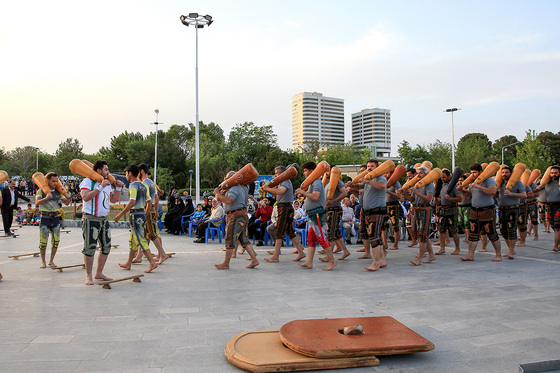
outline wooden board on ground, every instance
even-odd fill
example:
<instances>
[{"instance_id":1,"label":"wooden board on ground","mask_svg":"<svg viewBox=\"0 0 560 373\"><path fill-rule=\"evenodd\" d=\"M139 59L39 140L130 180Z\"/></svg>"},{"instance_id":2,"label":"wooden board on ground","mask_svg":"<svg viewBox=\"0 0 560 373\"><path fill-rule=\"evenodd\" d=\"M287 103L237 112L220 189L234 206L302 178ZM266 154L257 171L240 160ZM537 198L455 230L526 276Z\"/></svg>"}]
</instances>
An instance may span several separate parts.
<instances>
[{"instance_id":1,"label":"wooden board on ground","mask_svg":"<svg viewBox=\"0 0 560 373\"><path fill-rule=\"evenodd\" d=\"M116 279L108 281L101 281L97 284L102 285L102 287L105 289L111 289L110 283L111 284L117 282L119 282L133 279L133 282L141 282L140 277L142 277L145 275L141 274L140 275L136 275L123 278L119 279Z\"/></svg>"},{"instance_id":2,"label":"wooden board on ground","mask_svg":"<svg viewBox=\"0 0 560 373\"><path fill-rule=\"evenodd\" d=\"M40 254L40 252L36 252L32 253L24 254L10 256L8 257L14 259L12 260L17 260L21 257L29 256L38 257Z\"/></svg>"},{"instance_id":3,"label":"wooden board on ground","mask_svg":"<svg viewBox=\"0 0 560 373\"><path fill-rule=\"evenodd\" d=\"M62 230L61 228L60 232L63 233L69 233L72 231L68 230Z\"/></svg>"},{"instance_id":4,"label":"wooden board on ground","mask_svg":"<svg viewBox=\"0 0 560 373\"><path fill-rule=\"evenodd\" d=\"M435 345L390 316L379 317L297 320L285 324L280 330L280 337L283 343L294 351L311 357L324 358L353 357L360 356L405 354L409 353L429 351L434 349ZM346 327L350 327L356 325L363 325L363 334L353 335L343 335L342 330Z\"/></svg>"},{"instance_id":5,"label":"wooden board on ground","mask_svg":"<svg viewBox=\"0 0 560 373\"><path fill-rule=\"evenodd\" d=\"M117 244L115 245L111 245L111 248L117 248L120 246ZM99 245L98 247L97 245L96 249L100 249Z\"/></svg>"},{"instance_id":6,"label":"wooden board on ground","mask_svg":"<svg viewBox=\"0 0 560 373\"><path fill-rule=\"evenodd\" d=\"M254 372L283 372L317 370L374 366L379 365L379 361L375 356L342 358L324 359L313 358L296 353L283 345L280 339L278 330L261 330L259 331L250 331L241 333L232 338L227 344L225 348L225 355L228 361L239 368Z\"/></svg>"},{"instance_id":7,"label":"wooden board on ground","mask_svg":"<svg viewBox=\"0 0 560 373\"><path fill-rule=\"evenodd\" d=\"M83 267L81 268L85 269L85 264L78 264L74 265L62 266L52 267L53 270L57 270L57 272L63 272L63 269L78 267Z\"/></svg>"},{"instance_id":8,"label":"wooden board on ground","mask_svg":"<svg viewBox=\"0 0 560 373\"><path fill-rule=\"evenodd\" d=\"M20 235L16 234L13 234L13 233L10 235L6 235L0 236L0 238L4 239L11 238L16 238Z\"/></svg>"},{"instance_id":9,"label":"wooden board on ground","mask_svg":"<svg viewBox=\"0 0 560 373\"><path fill-rule=\"evenodd\" d=\"M174 253L166 253L168 256L170 258L177 253L172 252ZM156 261L159 257L159 255L155 255L153 256Z\"/></svg>"}]
</instances>

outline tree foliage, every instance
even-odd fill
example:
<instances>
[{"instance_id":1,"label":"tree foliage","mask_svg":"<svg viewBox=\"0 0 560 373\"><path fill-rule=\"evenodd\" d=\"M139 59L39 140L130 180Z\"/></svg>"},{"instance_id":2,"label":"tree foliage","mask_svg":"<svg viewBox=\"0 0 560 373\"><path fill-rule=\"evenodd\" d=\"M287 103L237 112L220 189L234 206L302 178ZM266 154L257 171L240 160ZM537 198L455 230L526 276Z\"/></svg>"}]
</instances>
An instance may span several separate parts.
<instances>
[{"instance_id":1,"label":"tree foliage","mask_svg":"<svg viewBox=\"0 0 560 373\"><path fill-rule=\"evenodd\" d=\"M515 163L523 163L529 169L540 169L543 173L551 163L550 150L542 146L542 142L538 139L534 130L526 130L526 136L521 145L517 145L517 155L515 159Z\"/></svg>"},{"instance_id":2,"label":"tree foliage","mask_svg":"<svg viewBox=\"0 0 560 373\"><path fill-rule=\"evenodd\" d=\"M69 163L74 159L84 159L83 147L80 143L78 139L68 138L66 140L60 143L58 148L55 153L55 164L54 170L57 174L62 175L67 175L71 174L69 167Z\"/></svg>"},{"instance_id":3,"label":"tree foliage","mask_svg":"<svg viewBox=\"0 0 560 373\"><path fill-rule=\"evenodd\" d=\"M460 140L457 147L456 160L456 165L461 167L467 171L471 165L475 163L489 163L491 159L491 155L492 151L491 147L491 143L484 134L484 137L478 136L471 136Z\"/></svg>"},{"instance_id":4,"label":"tree foliage","mask_svg":"<svg viewBox=\"0 0 560 373\"><path fill-rule=\"evenodd\" d=\"M551 163L553 164L560 165L560 131L556 134L549 131L545 131L540 133L539 133L537 137L539 141L541 141L543 147L547 148L550 152L551 158Z\"/></svg>"}]
</instances>

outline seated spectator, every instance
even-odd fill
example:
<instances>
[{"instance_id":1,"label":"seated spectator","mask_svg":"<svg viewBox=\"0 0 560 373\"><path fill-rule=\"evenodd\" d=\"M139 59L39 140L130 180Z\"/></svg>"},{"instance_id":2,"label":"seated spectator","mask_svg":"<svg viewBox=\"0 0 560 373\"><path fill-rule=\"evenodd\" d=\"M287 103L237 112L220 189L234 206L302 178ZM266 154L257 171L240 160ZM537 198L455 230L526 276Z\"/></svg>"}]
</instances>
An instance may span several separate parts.
<instances>
[{"instance_id":1,"label":"seated spectator","mask_svg":"<svg viewBox=\"0 0 560 373\"><path fill-rule=\"evenodd\" d=\"M18 206L16 213L16 222L21 225L23 224L25 218L25 214L24 210L20 207Z\"/></svg>"},{"instance_id":2,"label":"seated spectator","mask_svg":"<svg viewBox=\"0 0 560 373\"><path fill-rule=\"evenodd\" d=\"M212 208L210 216L202 219L201 223L198 223L196 233L198 239L193 242L198 243L205 243L205 232L209 224L209 220L219 220L211 223L214 227L218 227L221 225L221 221L219 221L225 214L223 207L219 203L217 199L212 199Z\"/></svg>"},{"instance_id":3,"label":"seated spectator","mask_svg":"<svg viewBox=\"0 0 560 373\"><path fill-rule=\"evenodd\" d=\"M203 210L203 208L202 204L199 203L197 206L197 212L196 210L191 218L191 221L196 224L199 224L202 220L207 214L205 210Z\"/></svg>"},{"instance_id":4,"label":"seated spectator","mask_svg":"<svg viewBox=\"0 0 560 373\"><path fill-rule=\"evenodd\" d=\"M299 221L297 220L306 219L296 224L298 225L295 227L297 228L301 228L301 229L305 228L307 220L307 214L304 209L302 209L299 201L295 200L293 203L294 211L294 221Z\"/></svg>"},{"instance_id":5,"label":"seated spectator","mask_svg":"<svg viewBox=\"0 0 560 373\"><path fill-rule=\"evenodd\" d=\"M28 203L27 208L25 211L25 220L24 224L31 225L33 220L34 212L31 203Z\"/></svg>"},{"instance_id":6,"label":"seated spectator","mask_svg":"<svg viewBox=\"0 0 560 373\"><path fill-rule=\"evenodd\" d=\"M269 200L265 196L259 203L259 207L254 215L257 220L256 220L248 225L249 238L253 237L258 240L256 246L264 246L264 233L270 219L272 212L273 208L269 204ZM258 228L261 231L257 231Z\"/></svg>"}]
</instances>

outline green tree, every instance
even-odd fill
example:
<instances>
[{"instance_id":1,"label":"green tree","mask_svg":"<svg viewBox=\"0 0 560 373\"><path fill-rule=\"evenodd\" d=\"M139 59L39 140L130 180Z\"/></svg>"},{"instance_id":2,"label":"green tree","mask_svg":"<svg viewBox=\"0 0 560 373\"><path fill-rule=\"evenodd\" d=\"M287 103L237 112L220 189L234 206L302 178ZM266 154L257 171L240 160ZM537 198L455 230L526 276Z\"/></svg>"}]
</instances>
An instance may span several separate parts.
<instances>
[{"instance_id":1,"label":"green tree","mask_svg":"<svg viewBox=\"0 0 560 373\"><path fill-rule=\"evenodd\" d=\"M501 163L502 150L503 148L504 159L504 163L508 165L512 165L514 161L517 154L517 150L515 146L510 146L519 142L519 141L515 136L511 135L505 135L496 140L493 145L493 153L496 158L500 160L499 163Z\"/></svg>"},{"instance_id":2,"label":"green tree","mask_svg":"<svg viewBox=\"0 0 560 373\"><path fill-rule=\"evenodd\" d=\"M126 131L118 136L112 136L110 144L109 151L102 148L105 156L105 160L109 163L110 169L117 170L124 170L129 165L133 163L128 159L129 151L129 145L137 141L143 141L144 139L143 135L139 132L135 133Z\"/></svg>"},{"instance_id":3,"label":"green tree","mask_svg":"<svg viewBox=\"0 0 560 373\"><path fill-rule=\"evenodd\" d=\"M517 156L515 159L515 163L523 163L529 169L540 169L543 173L551 163L550 149L542 146L542 142L538 138L534 130L528 130L522 144L517 146Z\"/></svg>"},{"instance_id":4,"label":"green tree","mask_svg":"<svg viewBox=\"0 0 560 373\"><path fill-rule=\"evenodd\" d=\"M77 139L67 138L66 140L60 143L58 148L55 153L55 171L60 175L71 175L71 172L69 168L69 164L72 159L84 159L83 147Z\"/></svg>"},{"instance_id":5,"label":"green tree","mask_svg":"<svg viewBox=\"0 0 560 373\"><path fill-rule=\"evenodd\" d=\"M408 142L404 139L398 147L398 155L401 160L401 162L405 167L409 167L417 163L421 163L426 160L430 157L430 152L422 146L418 145L413 149Z\"/></svg>"},{"instance_id":6,"label":"green tree","mask_svg":"<svg viewBox=\"0 0 560 373\"><path fill-rule=\"evenodd\" d=\"M324 159L331 165L342 165L361 164L369 159L369 152L367 149L364 151L358 149L355 145L350 142L345 143L339 142L341 143L333 144L329 145L324 153Z\"/></svg>"},{"instance_id":7,"label":"green tree","mask_svg":"<svg viewBox=\"0 0 560 373\"><path fill-rule=\"evenodd\" d=\"M560 164L560 131L556 134L549 131L545 131L540 133L539 133L537 137L541 142L544 147L548 149L551 155L551 163L558 165Z\"/></svg>"},{"instance_id":8,"label":"green tree","mask_svg":"<svg viewBox=\"0 0 560 373\"><path fill-rule=\"evenodd\" d=\"M446 168L452 171L452 163L451 144L449 143L443 142L438 139L434 143L428 144L427 149L429 154L426 159L432 162L434 168Z\"/></svg>"},{"instance_id":9,"label":"green tree","mask_svg":"<svg viewBox=\"0 0 560 373\"><path fill-rule=\"evenodd\" d=\"M9 160L7 170L8 174L15 174L24 176L29 177L36 169L37 151L35 147L29 146L24 147L18 147L8 152L7 156Z\"/></svg>"},{"instance_id":10,"label":"green tree","mask_svg":"<svg viewBox=\"0 0 560 373\"><path fill-rule=\"evenodd\" d=\"M461 167L467 171L473 163L483 163L488 162L491 154L491 143L487 138L473 136L459 141L457 148L456 159L456 165Z\"/></svg>"},{"instance_id":11,"label":"green tree","mask_svg":"<svg viewBox=\"0 0 560 373\"><path fill-rule=\"evenodd\" d=\"M277 147L277 135L274 133L271 125L262 126L258 126L251 122L244 122L246 123L236 125L231 131L228 137L227 157L229 161L229 165L234 168L238 168L242 167L246 164L252 162L256 159L259 152L262 151L261 147Z\"/></svg>"}]
</instances>

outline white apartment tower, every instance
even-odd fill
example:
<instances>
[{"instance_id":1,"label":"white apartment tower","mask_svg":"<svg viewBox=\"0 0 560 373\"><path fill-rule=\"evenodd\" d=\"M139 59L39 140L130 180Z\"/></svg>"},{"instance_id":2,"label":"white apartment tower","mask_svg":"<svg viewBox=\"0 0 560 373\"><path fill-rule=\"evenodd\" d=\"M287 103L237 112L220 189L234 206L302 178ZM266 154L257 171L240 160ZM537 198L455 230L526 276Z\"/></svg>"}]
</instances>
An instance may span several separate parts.
<instances>
[{"instance_id":1,"label":"white apartment tower","mask_svg":"<svg viewBox=\"0 0 560 373\"><path fill-rule=\"evenodd\" d=\"M357 113L352 113L352 143L359 149L363 149L367 148L372 150L372 156L379 158L386 158L390 157L391 147L391 125L390 110L386 109L375 108L373 109L364 109Z\"/></svg>"},{"instance_id":2,"label":"white apartment tower","mask_svg":"<svg viewBox=\"0 0 560 373\"><path fill-rule=\"evenodd\" d=\"M320 93L314 92L303 92L292 97L292 127L293 149L302 148L307 141L316 140L322 145L335 143L344 142L344 99L325 97Z\"/></svg>"}]
</instances>

